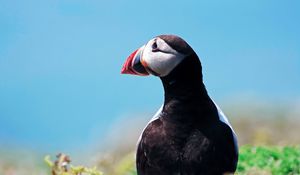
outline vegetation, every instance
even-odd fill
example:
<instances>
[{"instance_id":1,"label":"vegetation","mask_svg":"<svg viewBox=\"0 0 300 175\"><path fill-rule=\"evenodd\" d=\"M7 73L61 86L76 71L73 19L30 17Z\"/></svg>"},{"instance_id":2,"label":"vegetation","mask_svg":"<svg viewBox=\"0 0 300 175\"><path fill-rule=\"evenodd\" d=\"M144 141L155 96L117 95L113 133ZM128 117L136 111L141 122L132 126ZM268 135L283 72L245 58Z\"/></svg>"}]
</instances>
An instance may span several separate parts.
<instances>
[{"instance_id":1,"label":"vegetation","mask_svg":"<svg viewBox=\"0 0 300 175\"><path fill-rule=\"evenodd\" d=\"M50 156L46 156L45 159L45 161L50 168L51 170L51 174L54 175L84 175L82 174L89 175L102 175L103 173L99 171L98 171L96 167L92 168L88 168L83 166L74 166L70 165L71 160L70 160L69 156L60 153L55 157L57 158L55 162L53 162L50 160Z\"/></svg>"},{"instance_id":2,"label":"vegetation","mask_svg":"<svg viewBox=\"0 0 300 175\"><path fill-rule=\"evenodd\" d=\"M54 156L45 156L45 163L42 159L44 153L34 149L27 148L22 145L16 146L0 146L0 175L136 175L134 152L135 145L141 129L144 127L147 120L143 123L134 123L139 120L138 119L132 119L132 123L127 123L126 126L136 125L138 127L129 127L129 131L124 127L119 127L125 124L121 121L121 125L116 128L122 128L116 132L114 129L114 133L123 133L109 137L114 139L105 141L111 145L103 147L107 149L101 151L97 150L90 150L76 154L75 150L70 158L62 153L55 158ZM288 118L283 116L275 118L259 116L255 114L256 117L246 116L249 112L242 112L235 116L245 116L233 118L231 121L236 132L238 134L239 144L244 145L240 147L239 163L238 164L236 175L300 175L300 138L298 133L300 132L300 122L299 118ZM88 166L78 166L73 162L78 162L77 164L83 164ZM262 112L263 116L268 116L266 112ZM234 112L228 116L234 116ZM297 146L285 146L287 145L299 145ZM136 130L130 130L134 128L139 128Z\"/></svg>"},{"instance_id":3,"label":"vegetation","mask_svg":"<svg viewBox=\"0 0 300 175\"><path fill-rule=\"evenodd\" d=\"M254 174L263 175L300 175L300 148L296 146L255 146L251 146L247 145L241 147L240 150L239 161L236 174L241 175L250 175ZM49 159L50 157L48 156L44 159L50 168L53 175L102 175L103 173L99 171L95 168L89 168L81 166L76 166L69 165L70 161L69 157L63 154L59 154L56 161L54 163ZM117 175L136 175L136 172L134 164L134 160L132 154L127 155L119 163L114 166L115 169L114 174Z\"/></svg>"},{"instance_id":4,"label":"vegetation","mask_svg":"<svg viewBox=\"0 0 300 175\"><path fill-rule=\"evenodd\" d=\"M240 148L239 162L237 170L237 174L245 175L250 174L263 174L284 175L300 175L300 148L298 147L287 146L283 147L277 146L244 146Z\"/></svg>"}]
</instances>

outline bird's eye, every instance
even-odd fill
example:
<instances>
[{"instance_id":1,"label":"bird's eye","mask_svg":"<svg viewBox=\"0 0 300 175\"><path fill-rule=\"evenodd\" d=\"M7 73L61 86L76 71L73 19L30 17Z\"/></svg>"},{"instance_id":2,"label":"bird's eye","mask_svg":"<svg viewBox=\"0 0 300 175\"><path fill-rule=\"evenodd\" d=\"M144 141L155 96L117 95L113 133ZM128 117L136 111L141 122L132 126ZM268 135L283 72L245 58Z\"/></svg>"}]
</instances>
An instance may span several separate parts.
<instances>
[{"instance_id":1,"label":"bird's eye","mask_svg":"<svg viewBox=\"0 0 300 175\"><path fill-rule=\"evenodd\" d=\"M155 40L153 44L152 45L152 51L155 52L159 51L156 40Z\"/></svg>"}]
</instances>

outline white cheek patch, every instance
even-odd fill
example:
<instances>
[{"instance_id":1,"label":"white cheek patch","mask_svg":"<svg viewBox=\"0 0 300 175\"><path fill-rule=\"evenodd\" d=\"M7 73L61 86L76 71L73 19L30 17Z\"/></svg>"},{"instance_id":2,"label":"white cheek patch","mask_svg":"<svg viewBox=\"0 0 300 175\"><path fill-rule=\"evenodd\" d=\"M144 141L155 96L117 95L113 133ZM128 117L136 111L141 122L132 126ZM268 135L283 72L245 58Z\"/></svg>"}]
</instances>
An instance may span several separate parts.
<instances>
[{"instance_id":1,"label":"white cheek patch","mask_svg":"<svg viewBox=\"0 0 300 175\"><path fill-rule=\"evenodd\" d=\"M156 41L157 45L159 48L161 50L165 52L170 53L175 55L179 54L177 51L172 48L163 40L159 38L157 38Z\"/></svg>"},{"instance_id":2,"label":"white cheek patch","mask_svg":"<svg viewBox=\"0 0 300 175\"><path fill-rule=\"evenodd\" d=\"M157 45L160 51L154 52L152 50L152 45L155 41L155 39L150 40L146 45L144 49L142 57L143 61L145 61L151 70L152 70L156 73L161 77L163 77L167 75L184 59L185 55L178 52L172 48L163 40L159 38L156 38Z\"/></svg>"}]
</instances>

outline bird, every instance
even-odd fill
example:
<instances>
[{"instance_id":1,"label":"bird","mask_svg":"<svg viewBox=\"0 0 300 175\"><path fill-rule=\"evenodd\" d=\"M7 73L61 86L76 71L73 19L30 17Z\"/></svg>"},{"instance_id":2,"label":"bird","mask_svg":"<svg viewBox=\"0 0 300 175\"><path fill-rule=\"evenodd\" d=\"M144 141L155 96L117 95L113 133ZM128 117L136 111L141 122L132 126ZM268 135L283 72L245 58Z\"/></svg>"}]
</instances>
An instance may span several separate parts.
<instances>
[{"instance_id":1,"label":"bird","mask_svg":"<svg viewBox=\"0 0 300 175\"><path fill-rule=\"evenodd\" d=\"M138 175L215 175L232 174L236 171L238 159L238 144L236 134L225 115L219 107L210 97L203 82L202 67L200 60L196 53L186 41L177 35L169 34L163 34L153 38L141 47L133 52L126 60L121 70L121 74L129 74L143 76L153 75L161 79L164 91L164 103L149 122L142 132L138 141L136 153L136 167Z\"/></svg>"}]
</instances>

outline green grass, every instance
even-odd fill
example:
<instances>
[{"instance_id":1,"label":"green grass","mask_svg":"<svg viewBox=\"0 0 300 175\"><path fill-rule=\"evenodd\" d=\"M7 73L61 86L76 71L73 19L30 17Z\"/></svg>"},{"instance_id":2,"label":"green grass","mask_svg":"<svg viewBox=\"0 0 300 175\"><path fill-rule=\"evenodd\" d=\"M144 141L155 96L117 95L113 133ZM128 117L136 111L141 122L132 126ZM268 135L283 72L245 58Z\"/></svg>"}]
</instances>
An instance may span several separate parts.
<instances>
[{"instance_id":1,"label":"green grass","mask_svg":"<svg viewBox=\"0 0 300 175\"><path fill-rule=\"evenodd\" d=\"M300 175L300 148L298 147L284 146L286 147L275 146L269 147L271 146L244 146L240 148L239 161L237 171L238 174L249 174L254 171L261 172L261 174L287 175Z\"/></svg>"},{"instance_id":2,"label":"green grass","mask_svg":"<svg viewBox=\"0 0 300 175\"><path fill-rule=\"evenodd\" d=\"M84 175L82 174L89 175L102 175L104 174L95 167L91 168L90 168L82 166L74 166L70 164L71 160L70 160L69 156L60 153L56 156L56 160L53 162L54 161L50 160L50 156L46 156L44 160L45 160L46 164L50 167L51 171L50 169L52 175Z\"/></svg>"},{"instance_id":3,"label":"green grass","mask_svg":"<svg viewBox=\"0 0 300 175\"><path fill-rule=\"evenodd\" d=\"M300 175L300 148L297 146L242 146L240 148L239 161L236 174L239 175ZM85 175L98 175L103 174L95 168L91 169L83 166L72 166L67 170L59 164L63 164L64 160L62 157L57 157L57 159L54 163L46 156L46 161L50 168L49 174L54 171L57 173L53 175L78 175L81 173ZM136 175L134 160L134 156L131 154L124 156L118 163L108 166L113 166L114 172L108 173L115 175ZM65 162L69 163L68 161Z\"/></svg>"}]
</instances>

